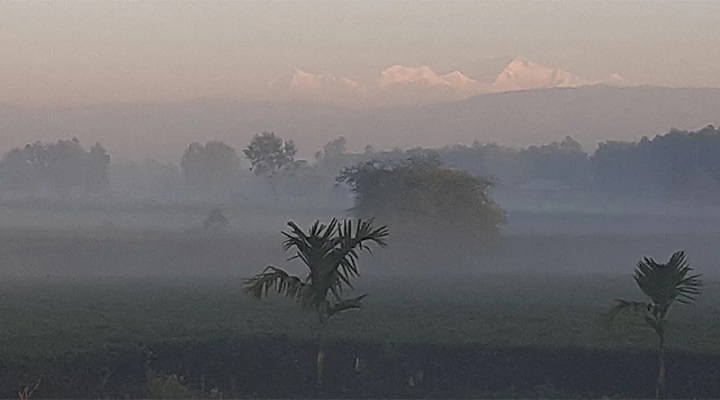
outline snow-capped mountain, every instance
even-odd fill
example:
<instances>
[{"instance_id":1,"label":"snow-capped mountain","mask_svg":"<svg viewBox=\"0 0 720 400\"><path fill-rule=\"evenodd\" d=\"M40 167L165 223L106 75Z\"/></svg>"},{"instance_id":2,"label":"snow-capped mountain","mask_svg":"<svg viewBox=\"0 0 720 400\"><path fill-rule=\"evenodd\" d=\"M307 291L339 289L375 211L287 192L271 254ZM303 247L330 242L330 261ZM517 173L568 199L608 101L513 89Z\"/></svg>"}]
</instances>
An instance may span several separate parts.
<instances>
[{"instance_id":1,"label":"snow-capped mountain","mask_svg":"<svg viewBox=\"0 0 720 400\"><path fill-rule=\"evenodd\" d=\"M394 65L381 72L378 81L379 87L386 87L396 85L418 85L446 87L462 91L478 91L480 84L475 80L470 78L458 71L454 71L444 75L440 75L427 66L410 67L399 65Z\"/></svg>"},{"instance_id":2,"label":"snow-capped mountain","mask_svg":"<svg viewBox=\"0 0 720 400\"><path fill-rule=\"evenodd\" d=\"M446 74L441 77L451 87L457 90L468 91L468 92L481 91L483 86L477 81L473 79L468 77L457 70L450 73Z\"/></svg>"},{"instance_id":3,"label":"snow-capped mountain","mask_svg":"<svg viewBox=\"0 0 720 400\"><path fill-rule=\"evenodd\" d=\"M315 74L296 69L290 79L290 89L293 90L307 91L318 90L326 88L338 88L352 91L361 85L357 82L348 78L331 74Z\"/></svg>"},{"instance_id":4,"label":"snow-capped mountain","mask_svg":"<svg viewBox=\"0 0 720 400\"><path fill-rule=\"evenodd\" d=\"M492 92L504 92L520 90L547 88L559 88L576 87L600 83L583 79L562 68L553 68L545 67L530 61L524 58L516 58L509 63L500 73L490 87Z\"/></svg>"},{"instance_id":5,"label":"snow-capped mountain","mask_svg":"<svg viewBox=\"0 0 720 400\"><path fill-rule=\"evenodd\" d=\"M330 74L318 74L296 69L289 80L275 82L269 86L278 97L287 96L291 99L299 99L359 106L377 106L397 104L412 104L429 103L463 99L474 95L546 88L571 88L590 85L605 84L616 86L627 86L627 82L619 74L614 74L606 80L590 80L582 78L562 68L546 67L520 57L512 60L497 76L494 81L486 83L480 82L457 70L444 74L438 73L426 65L417 66L393 65L380 72L375 81L367 82L359 82L347 77Z\"/></svg>"}]
</instances>

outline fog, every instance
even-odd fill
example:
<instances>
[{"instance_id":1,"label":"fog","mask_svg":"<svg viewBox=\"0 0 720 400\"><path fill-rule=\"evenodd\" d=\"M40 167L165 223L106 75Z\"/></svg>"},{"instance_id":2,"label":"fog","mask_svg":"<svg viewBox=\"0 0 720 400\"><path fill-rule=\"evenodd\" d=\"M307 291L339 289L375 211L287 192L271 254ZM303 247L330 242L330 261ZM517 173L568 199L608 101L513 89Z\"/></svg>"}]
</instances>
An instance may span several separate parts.
<instances>
[{"instance_id":1,"label":"fog","mask_svg":"<svg viewBox=\"0 0 720 400\"><path fill-rule=\"evenodd\" d=\"M439 101L434 94L438 89L421 82L387 88L392 92L408 90L412 99L423 93L429 104L412 104L364 108L346 107L314 101L310 98L299 101L254 102L223 98L208 98L176 103L151 104L143 103L120 103L86 106L37 108L0 104L0 137L3 151L37 141L53 141L75 137L87 145L98 142L110 150L115 161L126 160L140 162L151 158L164 163L177 161L190 142L219 140L237 149L245 148L255 133L272 131L297 143L300 158L312 160L315 152L330 140L342 135L348 139L348 151L362 152L366 145L373 145L377 150L414 147L439 147L479 143L495 143L516 148L549 143L570 136L579 141L587 151L593 151L598 142L612 140L637 141L642 137L663 134L673 128L693 130L715 123L720 102L720 88L685 88L586 86L575 88L552 88L478 95L463 100Z\"/></svg>"},{"instance_id":2,"label":"fog","mask_svg":"<svg viewBox=\"0 0 720 400\"><path fill-rule=\"evenodd\" d=\"M0 1L0 398L38 399L410 398L717 398L720 391L720 91L720 2L460 1L271 1L95 2Z\"/></svg>"},{"instance_id":3,"label":"fog","mask_svg":"<svg viewBox=\"0 0 720 400\"><path fill-rule=\"evenodd\" d=\"M494 145L454 146L432 149L349 152L343 136L329 142L308 162L300 160L270 175L256 174L241 149L198 145L196 159L190 145L179 162L144 162L116 161L101 148L89 151L79 141L63 141L7 153L3 158L4 187L0 209L1 258L0 276L247 276L269 265L299 267L282 248L283 232L290 220L307 229L316 220L326 222L333 218L355 218L357 201L351 187L335 180L343 169L369 161L395 162L425 154L439 159L438 167L467 172L494 182L488 195L506 215L499 227L499 240L489 247L455 226L443 231L443 219L424 219L423 212L410 215L415 224L373 214L377 223L390 225L389 247L364 259L363 276L419 275L607 275L628 274L638 260L646 256L664 258L680 248L688 252L693 266L708 277L717 273L714 263L720 252L715 244L720 234L720 209L713 201L720 192L717 182L703 178L704 185L676 185L714 170L717 158L694 159L688 176L664 175L660 168L651 168L630 180L627 171L603 178L605 156L613 166L619 156L634 148L646 155L645 161L657 159L667 164L663 142L674 141L673 152L702 146L704 153L720 150L715 143L720 135L712 126L696 132L675 131L641 142L626 142L617 156L588 153L573 139L520 149ZM229 223L219 231L209 231L204 224L211 210L220 209ZM26 169L40 154L51 154L49 169ZM101 163L89 168L106 172L105 178L79 174L87 168L83 162ZM232 158L224 167L217 149L225 149ZM678 158L669 170L681 171L683 160ZM442 231L443 240L422 231ZM652 181L640 192L628 190ZM189 180L192 174L204 174L199 181Z\"/></svg>"},{"instance_id":4,"label":"fog","mask_svg":"<svg viewBox=\"0 0 720 400\"><path fill-rule=\"evenodd\" d=\"M221 237L208 238L200 228L210 206L165 209L157 207L105 207L94 210L12 207L2 208L3 222L2 277L22 276L169 276L249 275L269 264L288 265L281 247L282 237L280 233L288 219L307 226L315 218L326 220L333 216L343 216L343 211L253 208L227 209L232 229ZM464 257L437 249L444 260L443 264L418 263L415 257L411 266L406 259L408 249L417 249L430 244L413 242L402 244L403 238L391 237L389 254L377 254L365 260L363 275L398 275L409 273L420 275L475 274L628 274L636 262L645 256L667 258L674 250L683 249L690 254L693 267L707 275L718 274L714 262L719 252L716 245L719 236L720 218L673 216L664 215L660 217L617 214L534 213L509 211L500 247L470 263Z\"/></svg>"}]
</instances>

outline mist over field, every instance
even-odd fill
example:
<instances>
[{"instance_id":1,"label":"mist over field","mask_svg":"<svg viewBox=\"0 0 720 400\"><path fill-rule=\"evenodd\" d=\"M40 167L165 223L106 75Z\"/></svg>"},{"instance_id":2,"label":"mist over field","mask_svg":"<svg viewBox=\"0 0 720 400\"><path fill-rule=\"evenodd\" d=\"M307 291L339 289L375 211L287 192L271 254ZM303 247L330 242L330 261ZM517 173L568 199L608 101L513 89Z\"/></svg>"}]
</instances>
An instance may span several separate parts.
<instances>
[{"instance_id":1,"label":"mist over field","mask_svg":"<svg viewBox=\"0 0 720 400\"><path fill-rule=\"evenodd\" d=\"M717 398L720 391L720 183L720 2L346 1L27 2L0 2L0 398L39 399L414 398Z\"/></svg>"},{"instance_id":2,"label":"mist over field","mask_svg":"<svg viewBox=\"0 0 720 400\"><path fill-rule=\"evenodd\" d=\"M116 162L110 150L100 147L85 151L80 141L61 141L6 153L1 164L4 175L0 216L0 233L3 237L0 268L1 276L246 276L268 265L286 265L291 254L281 250L282 234L289 220L308 227L313 221L355 217L356 198L348 186L335 180L343 169L372 160L399 161L419 155L438 157L439 166L469 173L493 182L488 194L505 216L498 226L499 240L489 248L452 226L441 234L448 243L465 243L460 247L448 247L420 232L436 230L445 217L396 231L390 222L389 250L369 256L363 275L517 274L576 275L627 274L636 261L647 255L664 257L678 249L687 250L698 271L710 276L718 273L713 261L720 251L714 244L720 234L720 209L714 203L720 188L714 177L720 133L710 127L693 133L676 131L638 142L602 142L595 152L588 152L570 136L563 141L517 149L492 144L404 150L349 152L343 136L330 141L308 162L301 159L291 166L270 175L252 172L241 150L216 142L188 146L179 161ZM213 208L221 209L229 224L220 233L210 233L202 226ZM703 152L700 158L676 157L668 167L667 151ZM44 172L41 162L57 162ZM89 170L100 171L100 176L84 175ZM29 162L38 163L39 169L28 169ZM389 187L383 191L391 194L401 189ZM85 167L84 162L97 162L96 167ZM670 141L681 148L667 148Z\"/></svg>"}]
</instances>

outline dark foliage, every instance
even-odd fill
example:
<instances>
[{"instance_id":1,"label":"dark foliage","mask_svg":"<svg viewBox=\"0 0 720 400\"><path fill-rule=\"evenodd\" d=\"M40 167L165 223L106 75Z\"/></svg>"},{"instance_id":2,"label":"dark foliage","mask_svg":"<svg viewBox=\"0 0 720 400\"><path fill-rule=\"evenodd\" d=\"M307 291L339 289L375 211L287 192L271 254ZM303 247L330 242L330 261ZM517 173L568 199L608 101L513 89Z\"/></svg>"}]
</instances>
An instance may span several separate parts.
<instances>
[{"instance_id":1,"label":"dark foliage","mask_svg":"<svg viewBox=\"0 0 720 400\"><path fill-rule=\"evenodd\" d=\"M398 247L402 252L415 254L422 257L431 256L444 257L451 253L463 253L473 257L475 250L494 243L499 237L501 225L504 221L504 213L488 194L493 182L484 178L476 177L464 171L442 167L435 154L417 154L404 161L370 161L343 169L336 182L348 185L355 197L355 207L350 211L360 217L374 217L387 223L396 234Z\"/></svg>"},{"instance_id":2,"label":"dark foliage","mask_svg":"<svg viewBox=\"0 0 720 400\"><path fill-rule=\"evenodd\" d=\"M512 186L535 180L552 180L563 184L575 190L582 190L587 189L590 182L590 172L588 156L582 149L581 145L571 137L567 137L562 141L518 150L493 144L484 145L476 143L471 146L458 146L450 147L439 150L440 157L444 165L465 170L475 175L492 177L504 185Z\"/></svg>"},{"instance_id":3,"label":"dark foliage","mask_svg":"<svg viewBox=\"0 0 720 400\"><path fill-rule=\"evenodd\" d=\"M198 193L217 192L227 187L230 181L238 171L239 162L235 150L221 142L210 141L203 146L202 144L195 142L189 145L182 157L180 165L185 182L191 189Z\"/></svg>"},{"instance_id":4,"label":"dark foliage","mask_svg":"<svg viewBox=\"0 0 720 400\"><path fill-rule=\"evenodd\" d=\"M252 169L256 175L272 175L274 172L292 165L295 161L296 147L292 141L287 141L278 136L273 132L264 132L254 136L251 142L243 152L252 164Z\"/></svg>"},{"instance_id":5,"label":"dark foliage","mask_svg":"<svg viewBox=\"0 0 720 400\"><path fill-rule=\"evenodd\" d=\"M264 271L244 281L247 294L259 299L274 291L294 300L303 307L315 311L321 324L334 314L352 308L359 308L364 295L351 299L342 299L341 294L344 288L352 288L351 279L359 277L358 260L360 251L371 251L370 243L385 248L388 231L386 226L374 227L371 220L343 221L333 219L327 224L322 224L317 220L306 233L293 222L289 222L290 232L283 232L285 239L283 245L285 250L295 252L289 260L298 259L307 267L307 276L303 279L290 275L281 269L271 266L266 267Z\"/></svg>"},{"instance_id":6,"label":"dark foliage","mask_svg":"<svg viewBox=\"0 0 720 400\"><path fill-rule=\"evenodd\" d=\"M666 134L655 136L652 140L645 137L638 142L610 141L602 142L592 154L585 153L579 143L569 136L560 142L517 150L493 144L448 147L438 150L443 165L459 168L475 175L493 177L505 188L512 188L532 181L552 181L565 188L568 193L659 200L697 200L705 202L715 202L720 195L720 131L711 125L694 132L673 130Z\"/></svg>"},{"instance_id":7,"label":"dark foliage","mask_svg":"<svg viewBox=\"0 0 720 400\"><path fill-rule=\"evenodd\" d=\"M627 353L575 348L490 348L479 345L450 346L444 345L400 345L360 342L330 342L328 346L327 373L323 396L330 398L597 398L605 396L644 398L651 397L654 354L642 352ZM20 363L0 362L0 396L13 399L24 382L35 382L38 376L44 377L35 394L36 398L140 398L148 395L148 382L156 376L179 375L189 391L201 399L210 397L213 389L227 398L297 398L320 397L309 373L315 350L314 343L279 337L266 337L257 339L194 341L168 341L121 348L110 345L102 349L63 358L25 360ZM675 372L669 379L672 398L714 398L720 389L717 355L695 355L673 354L669 360ZM356 368L359 356L366 362Z\"/></svg>"},{"instance_id":8,"label":"dark foliage","mask_svg":"<svg viewBox=\"0 0 720 400\"><path fill-rule=\"evenodd\" d=\"M50 194L63 197L98 193L106 189L109 183L108 174L108 167L110 163L110 157L104 148L99 144L92 146L89 151L84 150L77 138L70 140L59 140L58 142L45 144L40 142L29 144L22 148L15 148L5 154L0 162L0 187L5 190L22 193L26 195L45 197Z\"/></svg>"},{"instance_id":9,"label":"dark foliage","mask_svg":"<svg viewBox=\"0 0 720 400\"><path fill-rule=\"evenodd\" d=\"M701 130L694 132L674 130L665 135L659 135L652 139L644 138L637 143L621 142L609 142L601 143L591 160L593 175L593 180L596 190L613 193L623 193L641 197L656 197L672 199L695 199L712 200L720 197L720 131L710 125Z\"/></svg>"}]
</instances>

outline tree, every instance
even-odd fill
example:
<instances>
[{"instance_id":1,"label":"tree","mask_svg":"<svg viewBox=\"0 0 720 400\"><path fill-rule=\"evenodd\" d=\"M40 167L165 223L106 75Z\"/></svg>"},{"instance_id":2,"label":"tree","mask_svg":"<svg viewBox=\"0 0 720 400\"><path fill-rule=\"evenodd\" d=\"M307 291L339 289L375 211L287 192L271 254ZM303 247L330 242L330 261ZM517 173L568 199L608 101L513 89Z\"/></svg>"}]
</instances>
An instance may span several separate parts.
<instances>
[{"instance_id":1,"label":"tree","mask_svg":"<svg viewBox=\"0 0 720 400\"><path fill-rule=\"evenodd\" d=\"M3 189L22 191L32 196L44 190L51 190L53 194L63 197L76 194L98 193L109 186L108 169L110 162L110 157L102 146L96 143L89 151L84 150L76 137L70 140L59 140L55 143L44 144L40 142L29 144L22 148L16 148L5 154L0 163L0 181Z\"/></svg>"},{"instance_id":2,"label":"tree","mask_svg":"<svg viewBox=\"0 0 720 400\"><path fill-rule=\"evenodd\" d=\"M317 152L315 158L319 161L323 159L336 159L342 156L346 152L346 148L347 140L342 136L341 136L327 143L323 146L323 150Z\"/></svg>"},{"instance_id":3,"label":"tree","mask_svg":"<svg viewBox=\"0 0 720 400\"><path fill-rule=\"evenodd\" d=\"M3 155L0 172L2 172L0 176L3 189L24 192L32 196L39 188L42 182L47 180L47 172L48 160L46 146L39 142L33 144L29 144L22 148L15 148Z\"/></svg>"},{"instance_id":4,"label":"tree","mask_svg":"<svg viewBox=\"0 0 720 400\"><path fill-rule=\"evenodd\" d=\"M282 269L270 265L260 273L244 281L246 293L260 300L273 290L298 303L302 309L314 312L317 318L317 329L315 338L318 348L316 365L317 369L316 382L318 386L322 386L325 354L324 345L324 328L329 318L343 311L360 307L365 294L345 300L340 296L345 288L354 288L350 280L359 276L358 263L359 251L371 251L370 243L385 248L388 231L387 226L373 227L373 220L358 220L354 223L350 220L340 221L333 219L327 224L321 224L317 220L306 233L293 222L289 222L290 232L282 232L285 237L284 249L296 253L288 260L299 259L307 267L308 273L304 279L290 275Z\"/></svg>"},{"instance_id":5,"label":"tree","mask_svg":"<svg viewBox=\"0 0 720 400\"><path fill-rule=\"evenodd\" d=\"M98 143L90 148L89 157L89 163L92 167L88 172L89 175L86 184L90 190L96 191L109 186L110 182L108 172L108 168L110 164L110 156L104 148Z\"/></svg>"},{"instance_id":6,"label":"tree","mask_svg":"<svg viewBox=\"0 0 720 400\"><path fill-rule=\"evenodd\" d=\"M594 186L600 191L626 196L631 195L642 198L663 199L698 200L716 203L720 196L720 164L717 160L720 156L720 130L710 125L700 130L693 132L674 130L650 139L644 137L638 142L620 142L612 141L600 143L591 160Z\"/></svg>"},{"instance_id":7,"label":"tree","mask_svg":"<svg viewBox=\"0 0 720 400\"><path fill-rule=\"evenodd\" d=\"M394 248L403 252L396 257L403 262L413 264L433 262L447 267L453 261L475 263L477 251L496 242L499 238L500 227L504 220L503 210L490 198L488 191L492 186L492 182L484 178L473 176L464 171L442 167L436 154L416 154L405 161L371 161L344 168L337 178L338 183L348 185L355 198L355 205L351 212L362 218L375 217L387 222L402 242L400 246Z\"/></svg>"},{"instance_id":8,"label":"tree","mask_svg":"<svg viewBox=\"0 0 720 400\"><path fill-rule=\"evenodd\" d=\"M297 149L292 141L286 141L272 132L263 132L260 134L256 134L247 148L242 151L251 162L252 168L256 175L260 175L267 174L271 175L276 171L287 167L293 164Z\"/></svg>"},{"instance_id":9,"label":"tree","mask_svg":"<svg viewBox=\"0 0 720 400\"><path fill-rule=\"evenodd\" d=\"M692 274L693 269L687 263L684 251L678 251L673 254L667 263L659 263L651 258L645 258L637 264L634 274L634 279L641 291L649 298L650 302L629 301L618 299L617 304L610 313L612 320L619 314L629 312L643 317L647 325L651 327L658 336L658 359L659 367L656 390L656 399L664 395L666 370L665 361L665 348L667 317L670 306L676 302L683 304L692 304L700 294L701 274Z\"/></svg>"},{"instance_id":10,"label":"tree","mask_svg":"<svg viewBox=\"0 0 720 400\"><path fill-rule=\"evenodd\" d=\"M206 232L213 234L217 234L223 232L228 229L229 225L229 221L220 208L212 208L209 212L206 218L203 223L203 227Z\"/></svg>"},{"instance_id":11,"label":"tree","mask_svg":"<svg viewBox=\"0 0 720 400\"><path fill-rule=\"evenodd\" d=\"M235 150L222 142L210 141L203 145L197 142L191 143L183 154L180 166L186 183L195 190L199 192L214 192L218 190L229 183L236 173L239 165L239 161Z\"/></svg>"}]
</instances>

